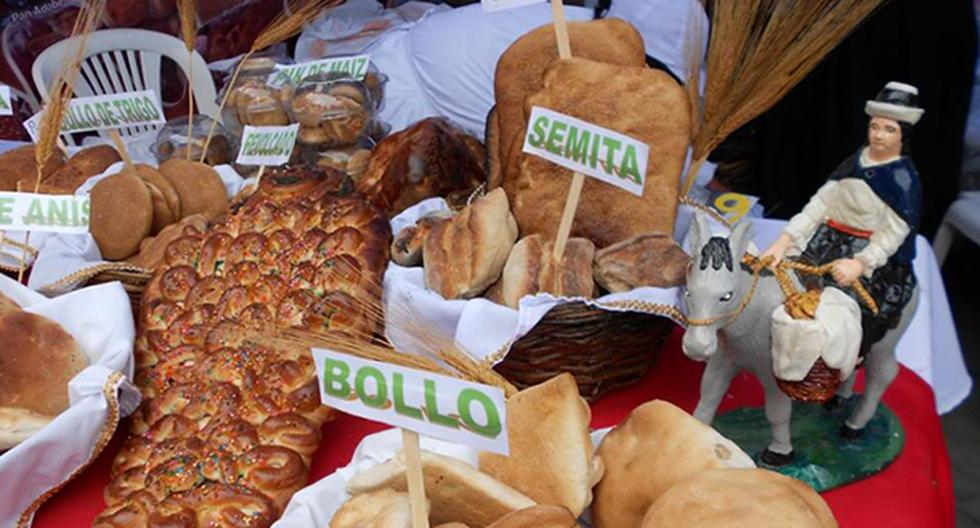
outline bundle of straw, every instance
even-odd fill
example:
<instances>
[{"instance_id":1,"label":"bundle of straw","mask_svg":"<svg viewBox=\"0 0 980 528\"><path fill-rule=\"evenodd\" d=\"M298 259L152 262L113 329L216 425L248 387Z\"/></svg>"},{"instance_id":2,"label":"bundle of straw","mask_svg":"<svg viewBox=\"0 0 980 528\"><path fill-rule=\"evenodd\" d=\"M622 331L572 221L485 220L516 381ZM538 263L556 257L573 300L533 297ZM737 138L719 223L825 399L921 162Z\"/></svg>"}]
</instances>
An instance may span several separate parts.
<instances>
[{"instance_id":1,"label":"bundle of straw","mask_svg":"<svg viewBox=\"0 0 980 528\"><path fill-rule=\"evenodd\" d=\"M696 83L699 67L691 70L688 85L696 126L692 141L693 153L682 194L687 194L694 182L696 173L709 154L732 132L770 108L809 73L823 58L882 4L883 0L716 0L713 4L711 35L707 56L707 80L702 101L699 97Z\"/></svg>"},{"instance_id":2,"label":"bundle of straw","mask_svg":"<svg viewBox=\"0 0 980 528\"><path fill-rule=\"evenodd\" d=\"M222 111L242 69L247 60L255 53L292 37L302 31L303 27L317 17L323 9L341 4L345 0L311 0L304 2L300 0L292 0L283 12L271 21L256 38L249 50L239 62L226 86L225 91L218 108L219 116ZM210 128L208 135L204 143L201 157L199 161L203 163L209 145L217 127L217 115Z\"/></svg>"},{"instance_id":3,"label":"bundle of straw","mask_svg":"<svg viewBox=\"0 0 980 528\"><path fill-rule=\"evenodd\" d=\"M88 0L82 2L74 23L70 38L75 48L62 64L51 86L43 108L43 114L39 123L36 143L34 148L36 171L33 192L38 193L43 177L42 170L57 148L62 121L69 102L74 94L74 85L80 70L89 34L95 29L101 19L106 0ZM23 279L27 257L25 252L18 260L18 282ZM25 244L30 245L30 231L25 235Z\"/></svg>"},{"instance_id":4,"label":"bundle of straw","mask_svg":"<svg viewBox=\"0 0 980 528\"><path fill-rule=\"evenodd\" d=\"M177 0L177 7L179 14L180 26L182 39L188 54L188 121L186 159L190 160L191 152L190 146L192 139L194 109L193 72L193 65L192 61L197 33L197 0Z\"/></svg>"}]
</instances>

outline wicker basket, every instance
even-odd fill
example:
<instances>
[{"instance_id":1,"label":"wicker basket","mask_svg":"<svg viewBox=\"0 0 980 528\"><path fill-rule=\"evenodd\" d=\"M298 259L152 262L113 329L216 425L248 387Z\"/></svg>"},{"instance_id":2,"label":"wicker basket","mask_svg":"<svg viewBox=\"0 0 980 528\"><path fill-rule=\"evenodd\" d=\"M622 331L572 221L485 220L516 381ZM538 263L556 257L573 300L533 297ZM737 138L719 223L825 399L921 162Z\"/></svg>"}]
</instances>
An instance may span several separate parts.
<instances>
[{"instance_id":1,"label":"wicker basket","mask_svg":"<svg viewBox=\"0 0 980 528\"><path fill-rule=\"evenodd\" d=\"M586 400L593 401L608 392L637 382L655 361L662 346L675 325L669 318L650 314L634 312L617 312L598 309L581 302L557 305L527 334L514 343L504 360L495 367L499 373L520 388L540 383L562 372L569 372L575 377L581 394Z\"/></svg>"},{"instance_id":2,"label":"wicker basket","mask_svg":"<svg viewBox=\"0 0 980 528\"><path fill-rule=\"evenodd\" d=\"M87 284L98 284L116 281L121 282L130 299L134 312L137 312L140 304L143 292L152 277L152 272L148 271L124 270L107 270L99 273L87 281Z\"/></svg>"}]
</instances>

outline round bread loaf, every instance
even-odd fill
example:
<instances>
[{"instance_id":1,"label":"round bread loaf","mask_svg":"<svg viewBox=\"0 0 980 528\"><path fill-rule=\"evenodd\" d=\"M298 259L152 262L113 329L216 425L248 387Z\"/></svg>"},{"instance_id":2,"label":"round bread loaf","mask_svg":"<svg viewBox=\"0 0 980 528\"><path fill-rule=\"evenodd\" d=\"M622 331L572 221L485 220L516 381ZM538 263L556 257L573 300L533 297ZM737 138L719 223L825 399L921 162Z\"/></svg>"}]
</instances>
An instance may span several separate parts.
<instances>
[{"instance_id":1,"label":"round bread loaf","mask_svg":"<svg viewBox=\"0 0 980 528\"><path fill-rule=\"evenodd\" d=\"M16 191L18 181L25 179L36 179L36 167L34 155L34 145L25 145L0 154L0 191ZM65 158L60 151L56 150L47 161L42 172L42 178L46 178L62 167L65 163Z\"/></svg>"},{"instance_id":2,"label":"round bread loaf","mask_svg":"<svg viewBox=\"0 0 980 528\"><path fill-rule=\"evenodd\" d=\"M181 218L196 214L203 214L210 220L229 211L229 203L226 189L220 177L214 169L200 162L178 158L171 158L160 166L159 171L170 183L176 191L179 197Z\"/></svg>"},{"instance_id":3,"label":"round bread loaf","mask_svg":"<svg viewBox=\"0 0 980 528\"><path fill-rule=\"evenodd\" d=\"M153 224L154 210L150 191L141 178L129 173L120 173L108 177L98 182L92 189L90 196L91 212L90 231L97 243L103 258L110 260L121 260L135 253L139 248L141 241L149 235Z\"/></svg>"},{"instance_id":4,"label":"round bread loaf","mask_svg":"<svg viewBox=\"0 0 980 528\"><path fill-rule=\"evenodd\" d=\"M801 482L769 470L749 468L745 469L718 469L699 472L671 487L650 507L642 521L641 528L660 528L682 526L705 528L835 528L837 524L828 506L814 490Z\"/></svg>"},{"instance_id":5,"label":"round bread loaf","mask_svg":"<svg viewBox=\"0 0 980 528\"><path fill-rule=\"evenodd\" d=\"M607 435L596 452L605 464L605 475L594 490L593 525L598 528L638 527L648 508L671 486L695 473L709 469L755 467L754 461L733 442L669 402L654 400L635 408L625 421ZM674 526L690 526L681 523Z\"/></svg>"},{"instance_id":6,"label":"round bread loaf","mask_svg":"<svg viewBox=\"0 0 980 528\"><path fill-rule=\"evenodd\" d=\"M382 528L408 528L412 526L409 494L384 488L354 496L340 507L334 515L329 524L329 528L360 528L370 526Z\"/></svg>"},{"instance_id":7,"label":"round bread loaf","mask_svg":"<svg viewBox=\"0 0 980 528\"><path fill-rule=\"evenodd\" d=\"M99 145L83 149L76 154L69 160L69 164L77 168L79 172L87 177L95 176L104 172L111 164L121 161L121 157L113 147L108 145Z\"/></svg>"},{"instance_id":8,"label":"round bread loaf","mask_svg":"<svg viewBox=\"0 0 980 528\"><path fill-rule=\"evenodd\" d=\"M508 514L492 524L487 528L574 528L578 527L576 519L569 510L561 506L545 505L538 505Z\"/></svg>"},{"instance_id":9,"label":"round bread loaf","mask_svg":"<svg viewBox=\"0 0 980 528\"><path fill-rule=\"evenodd\" d=\"M154 206L154 219L151 233L155 234L165 227L181 219L179 196L172 185L157 169L145 164L135 164L136 175L142 179L150 191Z\"/></svg>"}]
</instances>

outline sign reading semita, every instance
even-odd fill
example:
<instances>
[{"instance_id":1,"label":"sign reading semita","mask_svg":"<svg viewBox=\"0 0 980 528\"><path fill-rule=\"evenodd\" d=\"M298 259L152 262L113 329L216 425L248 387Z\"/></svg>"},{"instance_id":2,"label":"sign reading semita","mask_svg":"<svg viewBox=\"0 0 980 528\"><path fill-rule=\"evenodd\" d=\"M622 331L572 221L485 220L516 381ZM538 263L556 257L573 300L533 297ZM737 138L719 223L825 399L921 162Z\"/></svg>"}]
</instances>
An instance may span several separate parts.
<instances>
[{"instance_id":1,"label":"sign reading semita","mask_svg":"<svg viewBox=\"0 0 980 528\"><path fill-rule=\"evenodd\" d=\"M649 148L645 143L627 136L545 108L534 106L531 113L523 151L538 156L561 166L606 182L638 196L642 196L646 177Z\"/></svg>"}]
</instances>

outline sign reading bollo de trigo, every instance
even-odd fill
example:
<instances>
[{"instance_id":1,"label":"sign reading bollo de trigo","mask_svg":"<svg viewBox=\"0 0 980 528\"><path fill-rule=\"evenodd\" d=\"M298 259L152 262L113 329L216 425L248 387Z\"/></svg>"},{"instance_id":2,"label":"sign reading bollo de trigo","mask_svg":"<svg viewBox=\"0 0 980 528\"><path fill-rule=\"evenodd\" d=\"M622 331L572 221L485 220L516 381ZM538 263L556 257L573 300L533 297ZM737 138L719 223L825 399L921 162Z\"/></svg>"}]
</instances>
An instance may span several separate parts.
<instances>
[{"instance_id":1,"label":"sign reading bollo de trigo","mask_svg":"<svg viewBox=\"0 0 980 528\"><path fill-rule=\"evenodd\" d=\"M642 196L646 176L649 148L645 143L627 136L542 107L533 107L524 144L523 151L540 157L576 172L588 175L637 195Z\"/></svg>"},{"instance_id":2,"label":"sign reading bollo de trigo","mask_svg":"<svg viewBox=\"0 0 980 528\"><path fill-rule=\"evenodd\" d=\"M506 418L505 396L500 389L432 373L360 358L323 349L312 349L320 386L321 399L324 404L351 414L443 440L464 444L477 449L508 455L509 451Z\"/></svg>"},{"instance_id":3,"label":"sign reading bollo de trigo","mask_svg":"<svg viewBox=\"0 0 980 528\"><path fill-rule=\"evenodd\" d=\"M61 133L74 133L128 127L138 125L152 125L165 123L165 117L154 90L141 91L77 98L71 100L65 112L61 127ZM23 124L35 142L43 114L42 110Z\"/></svg>"}]
</instances>

